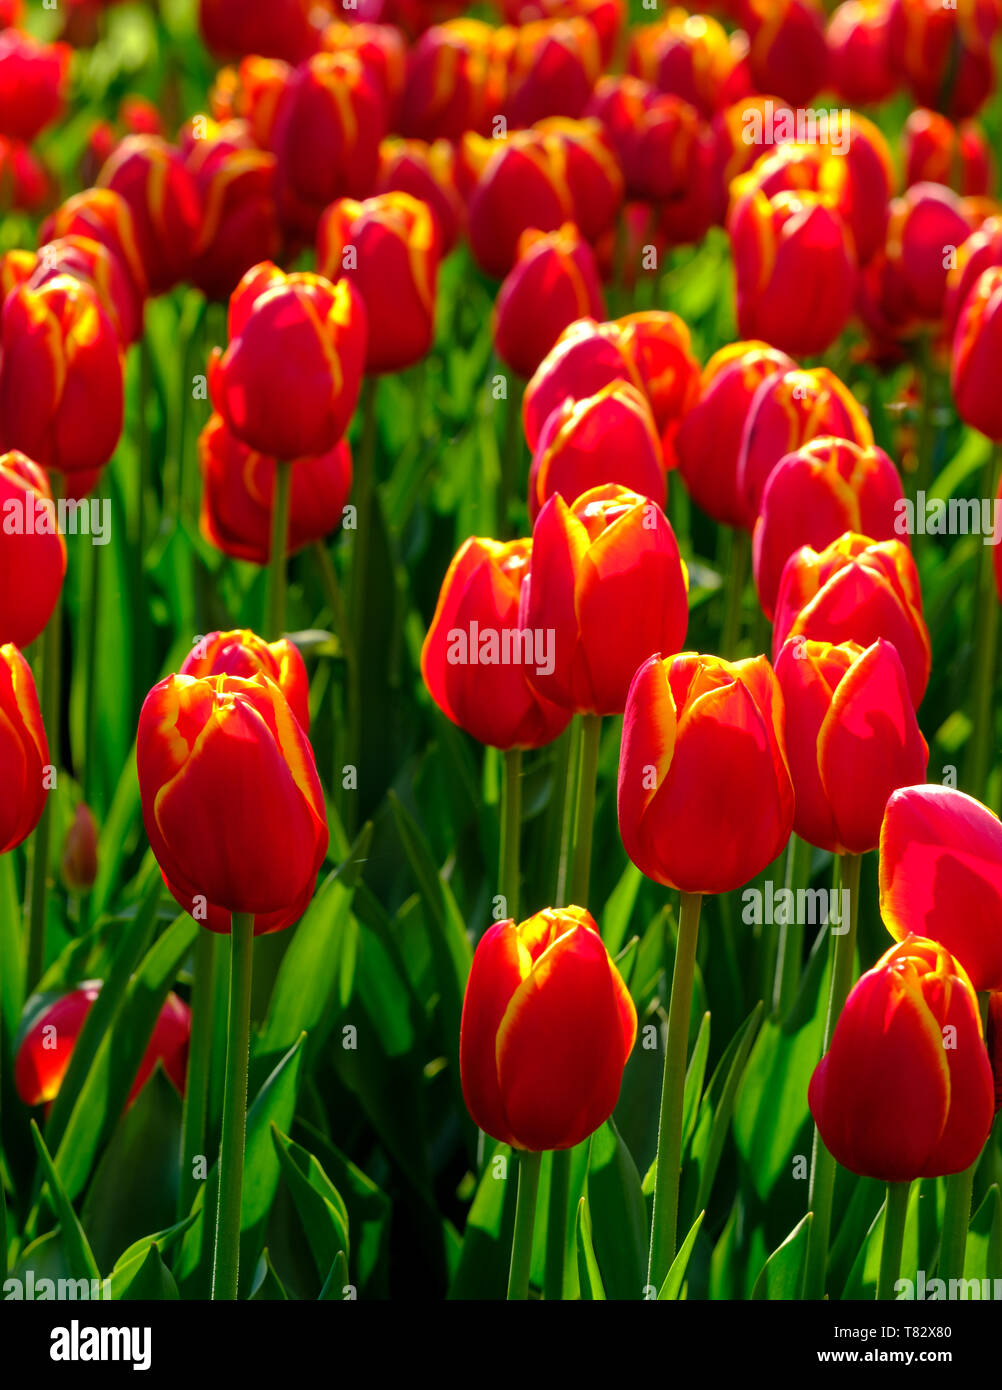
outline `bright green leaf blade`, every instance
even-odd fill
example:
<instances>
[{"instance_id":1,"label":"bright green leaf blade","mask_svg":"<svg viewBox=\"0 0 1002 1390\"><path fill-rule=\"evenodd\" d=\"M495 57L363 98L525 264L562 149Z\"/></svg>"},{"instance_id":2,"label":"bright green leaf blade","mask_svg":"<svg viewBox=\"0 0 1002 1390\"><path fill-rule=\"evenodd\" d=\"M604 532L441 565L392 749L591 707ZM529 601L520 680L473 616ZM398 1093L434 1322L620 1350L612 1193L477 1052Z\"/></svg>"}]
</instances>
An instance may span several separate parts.
<instances>
[{"instance_id":1,"label":"bright green leaf blade","mask_svg":"<svg viewBox=\"0 0 1002 1390\"><path fill-rule=\"evenodd\" d=\"M806 1268L807 1250L813 1213L808 1213L798 1224L778 1248L770 1256L757 1279L751 1295L753 1300L798 1300L802 1297Z\"/></svg>"}]
</instances>

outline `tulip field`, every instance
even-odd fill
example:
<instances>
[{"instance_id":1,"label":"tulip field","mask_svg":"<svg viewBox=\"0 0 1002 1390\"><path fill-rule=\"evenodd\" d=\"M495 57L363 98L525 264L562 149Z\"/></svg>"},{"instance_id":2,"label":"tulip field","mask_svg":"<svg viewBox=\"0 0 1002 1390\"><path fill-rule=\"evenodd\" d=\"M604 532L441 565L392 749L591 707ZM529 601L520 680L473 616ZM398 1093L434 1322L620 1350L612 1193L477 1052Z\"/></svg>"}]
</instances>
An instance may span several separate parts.
<instances>
[{"instance_id":1,"label":"tulip field","mask_svg":"<svg viewBox=\"0 0 1002 1390\"><path fill-rule=\"evenodd\" d=\"M109 1359L97 1327L153 1319L119 1302L637 1301L830 1304L804 1365L863 1326L871 1360L949 1359L956 1303L1002 1299L1002 762L998 625L1002 591L1002 0L721 0L692 12L655 0L210 0L0 0L0 1248L4 1304L50 1303L53 1362ZM919 1343L895 1332L892 1303L907 1312Z\"/></svg>"}]
</instances>

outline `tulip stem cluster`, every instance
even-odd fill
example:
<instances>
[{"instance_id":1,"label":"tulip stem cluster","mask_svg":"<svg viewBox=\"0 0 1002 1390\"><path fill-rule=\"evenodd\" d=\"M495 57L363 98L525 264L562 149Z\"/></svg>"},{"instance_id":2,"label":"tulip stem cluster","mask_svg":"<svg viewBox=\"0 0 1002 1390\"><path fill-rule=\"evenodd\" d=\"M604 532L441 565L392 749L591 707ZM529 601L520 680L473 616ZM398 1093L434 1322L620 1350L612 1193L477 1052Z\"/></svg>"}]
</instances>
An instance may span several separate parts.
<instances>
[{"instance_id":1,"label":"tulip stem cluster","mask_svg":"<svg viewBox=\"0 0 1002 1390\"><path fill-rule=\"evenodd\" d=\"M211 1299L232 1301L237 1298L239 1266L242 1191L247 1107L254 927L254 914L232 913L232 919L227 1048L219 1170L219 1182Z\"/></svg>"},{"instance_id":2,"label":"tulip stem cluster","mask_svg":"<svg viewBox=\"0 0 1002 1390\"><path fill-rule=\"evenodd\" d=\"M519 1155L518 1166L518 1184L515 1223L507 1299L524 1301L528 1298L534 1226L542 1153L523 1150Z\"/></svg>"},{"instance_id":3,"label":"tulip stem cluster","mask_svg":"<svg viewBox=\"0 0 1002 1390\"><path fill-rule=\"evenodd\" d=\"M684 1086L702 894L682 892L668 1022L659 1125L648 1283L660 1289L677 1252L677 1225L681 1160Z\"/></svg>"},{"instance_id":4,"label":"tulip stem cluster","mask_svg":"<svg viewBox=\"0 0 1002 1390\"><path fill-rule=\"evenodd\" d=\"M888 1184L884 1215L884 1227L876 1297L880 1301L894 1300L895 1285L899 1277L906 1220L911 1186L911 1182L893 1182Z\"/></svg>"},{"instance_id":5,"label":"tulip stem cluster","mask_svg":"<svg viewBox=\"0 0 1002 1390\"><path fill-rule=\"evenodd\" d=\"M275 471L271 537L267 590L267 606L265 624L265 635L271 639L277 639L285 632L286 618L286 556L287 552L293 466L291 462L276 460Z\"/></svg>"}]
</instances>

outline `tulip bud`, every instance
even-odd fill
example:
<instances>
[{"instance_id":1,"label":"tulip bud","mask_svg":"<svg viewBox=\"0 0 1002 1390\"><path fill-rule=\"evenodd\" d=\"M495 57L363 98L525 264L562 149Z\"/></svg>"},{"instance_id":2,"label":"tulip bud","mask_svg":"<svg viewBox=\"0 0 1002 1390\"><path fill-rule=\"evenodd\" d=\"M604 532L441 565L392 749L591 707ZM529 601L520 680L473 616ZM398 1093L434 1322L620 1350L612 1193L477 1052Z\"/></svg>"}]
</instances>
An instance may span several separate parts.
<instances>
[{"instance_id":1,"label":"tulip bud","mask_svg":"<svg viewBox=\"0 0 1002 1390\"><path fill-rule=\"evenodd\" d=\"M23 142L14 141L0 135L0 211L18 210L36 214L51 198L53 181L45 166Z\"/></svg>"},{"instance_id":2,"label":"tulip bud","mask_svg":"<svg viewBox=\"0 0 1002 1390\"><path fill-rule=\"evenodd\" d=\"M37 288L58 276L66 274L85 283L94 290L123 347L127 347L141 336L143 320L143 302L128 271L118 256L105 245L86 236L70 235L41 245L28 285Z\"/></svg>"},{"instance_id":3,"label":"tulip bud","mask_svg":"<svg viewBox=\"0 0 1002 1390\"><path fill-rule=\"evenodd\" d=\"M864 854L877 846L887 798L897 789L925 779L929 749L920 733L901 661L892 644L880 638L865 650L857 643L804 642L794 637L785 643L776 662L776 673L784 698L787 754L796 795L795 833L813 845L837 853Z\"/></svg>"},{"instance_id":4,"label":"tulip bud","mask_svg":"<svg viewBox=\"0 0 1002 1390\"><path fill-rule=\"evenodd\" d=\"M66 569L66 545L59 528L48 480L44 471L21 453L14 451L0 456L0 514L7 523L14 517L15 526L0 530L0 642L26 648L40 635L48 623L60 594Z\"/></svg>"},{"instance_id":5,"label":"tulip bud","mask_svg":"<svg viewBox=\"0 0 1002 1390\"><path fill-rule=\"evenodd\" d=\"M953 337L961 310L982 273L991 267L1002 265L1002 216L989 218L961 244L957 251L956 262L948 273L943 310L943 318L947 335Z\"/></svg>"},{"instance_id":6,"label":"tulip bud","mask_svg":"<svg viewBox=\"0 0 1002 1390\"><path fill-rule=\"evenodd\" d=\"M521 591L520 625L553 632L554 660L551 672L529 672L529 681L541 695L577 713L622 714L636 669L654 653L676 653L683 645L688 619L688 575L672 529L661 509L647 498L614 484L589 489L569 507L559 494L548 500L534 527L531 571Z\"/></svg>"},{"instance_id":7,"label":"tulip bud","mask_svg":"<svg viewBox=\"0 0 1002 1390\"><path fill-rule=\"evenodd\" d=\"M892 201L887 225L886 246L888 259L900 281L902 294L914 315L925 320L936 320L942 316L950 258L947 253L949 248L957 248L966 240L972 229L957 194L937 184L921 183L908 188L903 196Z\"/></svg>"},{"instance_id":8,"label":"tulip bud","mask_svg":"<svg viewBox=\"0 0 1002 1390\"><path fill-rule=\"evenodd\" d=\"M10 28L0 33L0 135L30 143L61 114L63 107L69 75L71 51L65 44L44 44L20 29Z\"/></svg>"},{"instance_id":9,"label":"tulip bud","mask_svg":"<svg viewBox=\"0 0 1002 1390\"><path fill-rule=\"evenodd\" d=\"M619 1096L623 1073L636 1037L637 1018L632 999L587 910L573 907L545 909L517 926L510 918L491 927L477 945L466 990L461 1024L460 1065L464 1098L474 1122L491 1136L517 1148L535 1151L571 1148L594 1132L612 1114Z\"/></svg>"},{"instance_id":10,"label":"tulip bud","mask_svg":"<svg viewBox=\"0 0 1002 1390\"><path fill-rule=\"evenodd\" d=\"M362 202L341 198L326 209L319 223L316 256L320 273L335 282L342 278L351 281L365 304L368 333L365 371L371 373L394 371L414 365L429 352L434 336L435 299L440 252L436 222L429 206L403 192L379 194Z\"/></svg>"},{"instance_id":11,"label":"tulip bud","mask_svg":"<svg viewBox=\"0 0 1002 1390\"><path fill-rule=\"evenodd\" d=\"M891 95L897 87L898 79L892 60L890 41L890 7L885 0L845 0L832 12L827 31L831 82L840 98L852 106L876 105Z\"/></svg>"},{"instance_id":12,"label":"tulip bud","mask_svg":"<svg viewBox=\"0 0 1002 1390\"><path fill-rule=\"evenodd\" d=\"M312 55L319 47L321 32L313 23L311 17L314 7L310 0L200 0L199 13L200 31L206 45L216 58L231 58L250 53L297 63Z\"/></svg>"},{"instance_id":13,"label":"tulip bud","mask_svg":"<svg viewBox=\"0 0 1002 1390\"><path fill-rule=\"evenodd\" d=\"M228 426L249 448L285 461L328 453L343 436L357 401L365 359L366 317L360 294L344 279L334 286L321 276L307 273L286 274L267 261L248 271L230 299L228 322L230 343L225 352L215 349L210 363L209 388L213 404Z\"/></svg>"},{"instance_id":14,"label":"tulip bud","mask_svg":"<svg viewBox=\"0 0 1002 1390\"><path fill-rule=\"evenodd\" d=\"M612 146L600 122L588 119L574 120L564 117L551 117L537 123L536 129L542 138L557 178L566 181L571 207L569 217L589 242L594 243L614 226L624 195L624 178Z\"/></svg>"},{"instance_id":15,"label":"tulip bud","mask_svg":"<svg viewBox=\"0 0 1002 1390\"><path fill-rule=\"evenodd\" d=\"M105 188L91 188L69 198L43 222L40 233L40 245L51 244L60 239L79 236L99 243L116 257L127 273L133 289L137 315L141 322L142 307L148 291L146 275L140 254L135 221L130 206L120 194Z\"/></svg>"},{"instance_id":16,"label":"tulip bud","mask_svg":"<svg viewBox=\"0 0 1002 1390\"><path fill-rule=\"evenodd\" d=\"M15 1085L22 1101L26 1106L50 1105L57 1095L71 1060L72 1054L87 1017L103 986L102 980L85 981L69 993L57 999L37 1015L20 1043L15 1060ZM131 1106L160 1061L169 1080L183 1096L185 1090L191 1023L190 1008L171 991L165 999L128 1097L127 1106Z\"/></svg>"},{"instance_id":17,"label":"tulip bud","mask_svg":"<svg viewBox=\"0 0 1002 1390\"><path fill-rule=\"evenodd\" d=\"M134 135L123 139L102 169L98 181L100 186L122 194L132 211L138 248L151 295L158 295L170 289L188 276L201 217L200 199L194 182L179 151L158 136Z\"/></svg>"},{"instance_id":18,"label":"tulip bud","mask_svg":"<svg viewBox=\"0 0 1002 1390\"><path fill-rule=\"evenodd\" d=\"M255 145L260 149L273 151L273 136L277 114L291 79L293 69L284 61L258 56L248 56L235 68L221 69L209 94L209 105L213 118L221 123L240 118L247 122Z\"/></svg>"},{"instance_id":19,"label":"tulip bud","mask_svg":"<svg viewBox=\"0 0 1002 1390\"><path fill-rule=\"evenodd\" d=\"M572 223L565 224L556 232L544 233L528 228L519 238L516 262L500 287L495 307L494 342L498 356L520 376L530 377L570 323L585 317L601 320L606 312L593 252Z\"/></svg>"},{"instance_id":20,"label":"tulip bud","mask_svg":"<svg viewBox=\"0 0 1002 1390\"><path fill-rule=\"evenodd\" d=\"M943 945L961 964L977 990L1002 990L1002 824L988 808L956 788L914 785L895 792L887 804L880 835L879 879L881 916L891 936L901 942L912 930Z\"/></svg>"},{"instance_id":21,"label":"tulip bud","mask_svg":"<svg viewBox=\"0 0 1002 1390\"><path fill-rule=\"evenodd\" d=\"M553 232L566 222L575 220L571 193L556 158L556 147L534 130L514 131L506 140L491 142L495 148L476 184L469 203L469 234L471 251L479 266L489 275L501 279L511 270L516 258L519 239L527 228Z\"/></svg>"},{"instance_id":22,"label":"tulip bud","mask_svg":"<svg viewBox=\"0 0 1002 1390\"><path fill-rule=\"evenodd\" d=\"M442 139L430 144L420 141L391 138L383 141L380 147L380 162L374 193L405 192L425 203L431 208L437 222L442 256L447 255L455 246L466 215L465 204L457 186L456 153L452 145Z\"/></svg>"},{"instance_id":23,"label":"tulip bud","mask_svg":"<svg viewBox=\"0 0 1002 1390\"><path fill-rule=\"evenodd\" d=\"M991 178L990 155L984 135L973 122L955 126L944 116L920 107L909 115L903 131L906 171L905 180L908 185L924 182L947 185L963 196L982 196L988 193Z\"/></svg>"},{"instance_id":24,"label":"tulip bud","mask_svg":"<svg viewBox=\"0 0 1002 1390\"><path fill-rule=\"evenodd\" d=\"M926 690L931 662L930 638L923 617L918 572L909 549L898 539L880 542L848 532L819 553L805 545L789 558L781 576L773 633L774 659L789 636L838 644L849 640L868 647L880 637L892 642L904 667L913 704L917 708Z\"/></svg>"},{"instance_id":25,"label":"tulip bud","mask_svg":"<svg viewBox=\"0 0 1002 1390\"><path fill-rule=\"evenodd\" d=\"M680 421L675 443L679 468L687 489L699 506L719 523L751 531L757 511L745 497L738 483L740 455L746 420L759 387L767 378L796 370L796 364L784 353L762 341L735 342L714 353L703 370L697 400Z\"/></svg>"},{"instance_id":26,"label":"tulip bud","mask_svg":"<svg viewBox=\"0 0 1002 1390\"><path fill-rule=\"evenodd\" d=\"M603 67L597 33L583 16L559 20L542 20L525 24L513 31L513 41L505 67L505 86L504 111L511 126L529 126L541 119L555 114L575 118L580 116Z\"/></svg>"},{"instance_id":27,"label":"tulip bud","mask_svg":"<svg viewBox=\"0 0 1002 1390\"><path fill-rule=\"evenodd\" d=\"M422 676L434 702L447 717L481 743L504 749L540 747L558 737L570 720L569 713L538 695L529 681L529 668L544 669L554 661L553 634L530 631L520 626L520 594L529 570L532 542L524 539L503 542L473 537L465 542L450 563L421 653Z\"/></svg>"},{"instance_id":28,"label":"tulip bud","mask_svg":"<svg viewBox=\"0 0 1002 1390\"><path fill-rule=\"evenodd\" d=\"M490 117L498 111L502 89L501 74L491 57L495 31L480 19L463 18L427 28L410 51L399 129L407 136L428 141L443 138L458 140L468 131L490 134Z\"/></svg>"},{"instance_id":29,"label":"tulip bud","mask_svg":"<svg viewBox=\"0 0 1002 1390\"><path fill-rule=\"evenodd\" d=\"M96 881L98 870L98 827L93 813L85 803L81 802L77 807L74 817L65 838L61 860L62 875L67 888L73 893L85 893L90 891Z\"/></svg>"},{"instance_id":30,"label":"tulip bud","mask_svg":"<svg viewBox=\"0 0 1002 1390\"><path fill-rule=\"evenodd\" d=\"M675 314L667 311L650 310L629 314L613 322L622 331L624 344L639 368L661 441L665 467L669 470L676 466L675 439L681 422L698 398L700 367L690 349L690 333L684 321Z\"/></svg>"},{"instance_id":31,"label":"tulip bud","mask_svg":"<svg viewBox=\"0 0 1002 1390\"><path fill-rule=\"evenodd\" d=\"M530 467L528 507L533 522L548 499L560 494L570 504L592 488L615 482L651 499L659 508L664 506L667 491L666 472L654 419L647 396L630 384L615 380L591 397L576 401L569 399L549 416L542 430Z\"/></svg>"},{"instance_id":32,"label":"tulip bud","mask_svg":"<svg viewBox=\"0 0 1002 1390\"><path fill-rule=\"evenodd\" d=\"M324 50L337 53L346 52L355 56L373 79L381 95L390 126L395 129L399 122L399 112L406 80L407 56L407 41L403 32L392 24L360 22L352 23L333 21L323 30L322 45Z\"/></svg>"},{"instance_id":33,"label":"tulip bud","mask_svg":"<svg viewBox=\"0 0 1002 1390\"><path fill-rule=\"evenodd\" d=\"M231 913L255 913L255 935L282 929L299 920L310 902L329 842L323 796L309 741L279 687L260 673L249 680L221 674L204 680L182 675L168 676L151 690L141 710L137 740L137 759L144 824L167 887L183 909L212 930L229 932Z\"/></svg>"},{"instance_id":34,"label":"tulip bud","mask_svg":"<svg viewBox=\"0 0 1002 1390\"><path fill-rule=\"evenodd\" d=\"M953 120L972 115L990 93L995 75L989 45L999 25L999 11L995 0L969 0L958 8L944 6L937 0L892 0L890 11L890 45L895 65L903 76L917 104L941 110Z\"/></svg>"},{"instance_id":35,"label":"tulip bud","mask_svg":"<svg viewBox=\"0 0 1002 1390\"><path fill-rule=\"evenodd\" d=\"M537 449L544 427L552 414L563 407L569 397L572 402L583 400L616 383L630 383L640 394L645 394L645 382L639 365L620 325L616 323L597 324L592 319L582 319L568 327L541 363L527 386L523 396L523 423L526 440L531 450Z\"/></svg>"},{"instance_id":36,"label":"tulip bud","mask_svg":"<svg viewBox=\"0 0 1002 1390\"><path fill-rule=\"evenodd\" d=\"M249 680L259 674L267 676L279 687L305 733L309 733L309 682L305 664L297 647L285 638L269 643L249 629L212 633L200 639L182 664L179 674L204 679L218 675L234 676Z\"/></svg>"},{"instance_id":37,"label":"tulip bud","mask_svg":"<svg viewBox=\"0 0 1002 1390\"><path fill-rule=\"evenodd\" d=\"M40 818L48 792L43 774L48 764L48 747L33 677L29 666L15 644L0 645L0 764L5 770L4 794L0 802L0 853L6 853L22 842L34 829Z\"/></svg>"},{"instance_id":38,"label":"tulip bud","mask_svg":"<svg viewBox=\"0 0 1002 1390\"><path fill-rule=\"evenodd\" d=\"M748 5L749 62L756 91L776 94L794 106L805 106L824 85L828 76L828 55L824 26L824 13L816 0L774 0L774 3Z\"/></svg>"},{"instance_id":39,"label":"tulip bud","mask_svg":"<svg viewBox=\"0 0 1002 1390\"><path fill-rule=\"evenodd\" d=\"M874 446L863 447L849 440L822 437L810 441L780 460L770 474L764 489L753 537L754 576L759 599L766 617L772 618L782 572L788 558L804 543L819 551L849 530L886 541L900 535L899 524L904 496L899 473L884 451Z\"/></svg>"},{"instance_id":40,"label":"tulip bud","mask_svg":"<svg viewBox=\"0 0 1002 1390\"><path fill-rule=\"evenodd\" d=\"M666 94L633 77L604 77L598 83L586 109L586 115L598 119L605 128L622 166L627 197L651 202L679 197L693 177L698 155L701 124L699 112L680 97Z\"/></svg>"},{"instance_id":41,"label":"tulip bud","mask_svg":"<svg viewBox=\"0 0 1002 1390\"><path fill-rule=\"evenodd\" d=\"M698 109L703 118L709 118L732 97L735 71L739 64L739 51L732 44L722 25L710 15L688 15L683 9L671 9L661 22L636 27L631 34L627 68L663 92L674 94Z\"/></svg>"},{"instance_id":42,"label":"tulip bud","mask_svg":"<svg viewBox=\"0 0 1002 1390\"><path fill-rule=\"evenodd\" d=\"M21 450L44 467L68 474L86 472L105 466L117 446L123 424L123 361L118 337L93 288L68 275L59 275L36 288L26 283L14 289L3 304L0 334L0 447Z\"/></svg>"},{"instance_id":43,"label":"tulip bud","mask_svg":"<svg viewBox=\"0 0 1002 1390\"><path fill-rule=\"evenodd\" d=\"M198 439L199 459L203 482L201 530L206 539L227 555L265 567L269 562L276 458L249 449L228 430L220 415L212 415ZM326 455L296 459L292 470L289 525L286 555L293 555L310 543L323 540L341 525L352 484L352 458L347 440L342 439Z\"/></svg>"},{"instance_id":44,"label":"tulip bud","mask_svg":"<svg viewBox=\"0 0 1002 1390\"><path fill-rule=\"evenodd\" d=\"M1002 333L1002 265L984 271L968 295L959 315L953 344L952 387L957 410L963 420L995 441L1002 441L1002 398L997 385L997 371Z\"/></svg>"},{"instance_id":45,"label":"tulip bud","mask_svg":"<svg viewBox=\"0 0 1002 1390\"><path fill-rule=\"evenodd\" d=\"M764 655L734 663L715 656L684 653L668 661L653 655L636 673L627 698L619 772L618 808L620 832L629 857L648 878L688 893L728 892L741 886L778 856L790 836L794 815L794 795L782 734L782 697L776 678Z\"/></svg>"},{"instance_id":46,"label":"tulip bud","mask_svg":"<svg viewBox=\"0 0 1002 1390\"><path fill-rule=\"evenodd\" d=\"M963 1171L977 1158L989 1135L994 1105L992 1072L984 1042L976 997L963 967L936 943L911 934L885 954L855 985L836 1024L829 1049L812 1075L807 1098L823 1142L838 1163L858 1174L893 1183Z\"/></svg>"}]
</instances>

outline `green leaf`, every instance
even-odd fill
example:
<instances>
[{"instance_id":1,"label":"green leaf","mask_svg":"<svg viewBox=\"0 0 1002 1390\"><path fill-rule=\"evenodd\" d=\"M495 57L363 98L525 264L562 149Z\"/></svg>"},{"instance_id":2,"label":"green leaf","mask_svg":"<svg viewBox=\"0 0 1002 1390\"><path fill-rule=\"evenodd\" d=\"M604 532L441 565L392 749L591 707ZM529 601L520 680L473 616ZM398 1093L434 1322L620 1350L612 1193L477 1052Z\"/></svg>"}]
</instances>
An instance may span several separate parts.
<instances>
[{"instance_id":1,"label":"green leaf","mask_svg":"<svg viewBox=\"0 0 1002 1390\"><path fill-rule=\"evenodd\" d=\"M347 1256L343 1250L336 1255L319 1296L319 1301L345 1301L345 1289L351 1289Z\"/></svg>"},{"instance_id":2,"label":"green leaf","mask_svg":"<svg viewBox=\"0 0 1002 1390\"><path fill-rule=\"evenodd\" d=\"M162 1258L158 1245L153 1241L144 1254L139 1254L127 1263L117 1266L111 1277L111 1292L113 1300L174 1301L179 1299L177 1284Z\"/></svg>"},{"instance_id":3,"label":"green leaf","mask_svg":"<svg viewBox=\"0 0 1002 1390\"><path fill-rule=\"evenodd\" d=\"M693 1174L698 1175L695 1199L682 1209L695 1213L707 1206L730 1126L739 1087L763 1012L761 1000L735 1035L716 1068L699 1109L690 1151L690 1166L686 1173L685 1194L691 1189Z\"/></svg>"},{"instance_id":4,"label":"green leaf","mask_svg":"<svg viewBox=\"0 0 1002 1390\"><path fill-rule=\"evenodd\" d=\"M581 1298L590 1301L605 1300L606 1296L592 1238L592 1228L586 1196L582 1196L577 1206L575 1227Z\"/></svg>"},{"instance_id":5,"label":"green leaf","mask_svg":"<svg viewBox=\"0 0 1002 1390\"><path fill-rule=\"evenodd\" d=\"M348 1214L344 1202L317 1159L307 1150L294 1142L272 1125L271 1133L284 1178L289 1188L317 1266L318 1276L324 1279L338 1253L349 1251Z\"/></svg>"},{"instance_id":6,"label":"green leaf","mask_svg":"<svg viewBox=\"0 0 1002 1390\"><path fill-rule=\"evenodd\" d=\"M1002 1196L998 1183L990 1187L970 1223L967 1240L964 1268L964 1279L1002 1279Z\"/></svg>"},{"instance_id":7,"label":"green leaf","mask_svg":"<svg viewBox=\"0 0 1002 1390\"><path fill-rule=\"evenodd\" d=\"M62 1242L71 1276L93 1280L100 1280L100 1271L93 1253L36 1123L33 1119L30 1123L32 1137L41 1162L54 1212L59 1223Z\"/></svg>"},{"instance_id":8,"label":"green leaf","mask_svg":"<svg viewBox=\"0 0 1002 1390\"><path fill-rule=\"evenodd\" d=\"M197 1218L197 1214L191 1214L184 1219L166 1228L141 1238L128 1247L120 1256L114 1268L118 1269L133 1261L139 1256L145 1254L154 1243L162 1253L166 1252L184 1232L188 1230Z\"/></svg>"},{"instance_id":9,"label":"green leaf","mask_svg":"<svg viewBox=\"0 0 1002 1390\"><path fill-rule=\"evenodd\" d=\"M4 1057L13 1056L13 1045L24 1003L25 978L24 949L22 942L22 922L14 855L9 853L0 855L0 1019L3 1025L0 1040Z\"/></svg>"},{"instance_id":10,"label":"green leaf","mask_svg":"<svg viewBox=\"0 0 1002 1390\"><path fill-rule=\"evenodd\" d=\"M678 1300L682 1291L685 1277L693 1249L705 1216L705 1211L700 1211L675 1257L658 1294L658 1301Z\"/></svg>"},{"instance_id":11,"label":"green leaf","mask_svg":"<svg viewBox=\"0 0 1002 1390\"><path fill-rule=\"evenodd\" d=\"M389 1235L391 1205L389 1197L333 1144L310 1125L299 1121L313 1151L321 1158L325 1169L343 1199L347 1212L355 1274L360 1299L388 1297Z\"/></svg>"},{"instance_id":12,"label":"green leaf","mask_svg":"<svg viewBox=\"0 0 1002 1390\"><path fill-rule=\"evenodd\" d=\"M648 1248L647 1214L639 1175L630 1152L610 1119L592 1135L587 1181L587 1192L592 1241L607 1299L634 1300L640 1298L645 1285Z\"/></svg>"},{"instance_id":13,"label":"green leaf","mask_svg":"<svg viewBox=\"0 0 1002 1390\"><path fill-rule=\"evenodd\" d=\"M813 1215L810 1211L798 1224L778 1248L771 1254L756 1281L751 1296L753 1300L798 1300L802 1297L805 1276L808 1244Z\"/></svg>"},{"instance_id":14,"label":"green leaf","mask_svg":"<svg viewBox=\"0 0 1002 1390\"><path fill-rule=\"evenodd\" d=\"M449 1290L449 1299L505 1299L514 1227L516 1186L512 1152L507 1145L495 1144L486 1157L483 1171L467 1218L459 1264Z\"/></svg>"},{"instance_id":15,"label":"green leaf","mask_svg":"<svg viewBox=\"0 0 1002 1390\"><path fill-rule=\"evenodd\" d=\"M288 1295L281 1281L275 1272L268 1249L264 1248L256 1272L249 1301L288 1301Z\"/></svg>"},{"instance_id":16,"label":"green leaf","mask_svg":"<svg viewBox=\"0 0 1002 1390\"><path fill-rule=\"evenodd\" d=\"M876 1295L882 1249L886 1198L873 1222L858 1255L841 1296L843 1301L851 1299L872 1301ZM911 1187L906 1218L901 1264L902 1275L909 1275L921 1266L919 1253L920 1201L925 1182L917 1179Z\"/></svg>"},{"instance_id":17,"label":"green leaf","mask_svg":"<svg viewBox=\"0 0 1002 1390\"><path fill-rule=\"evenodd\" d=\"M706 1066L709 1052L711 1015L707 1011L703 1016L686 1073L683 1102L682 1150L684 1154L692 1134L702 1094Z\"/></svg>"},{"instance_id":18,"label":"green leaf","mask_svg":"<svg viewBox=\"0 0 1002 1390\"><path fill-rule=\"evenodd\" d=\"M639 869L630 860L607 901L601 915L601 930L608 952L614 957L618 954L626 939L630 920L640 887L644 880Z\"/></svg>"}]
</instances>

